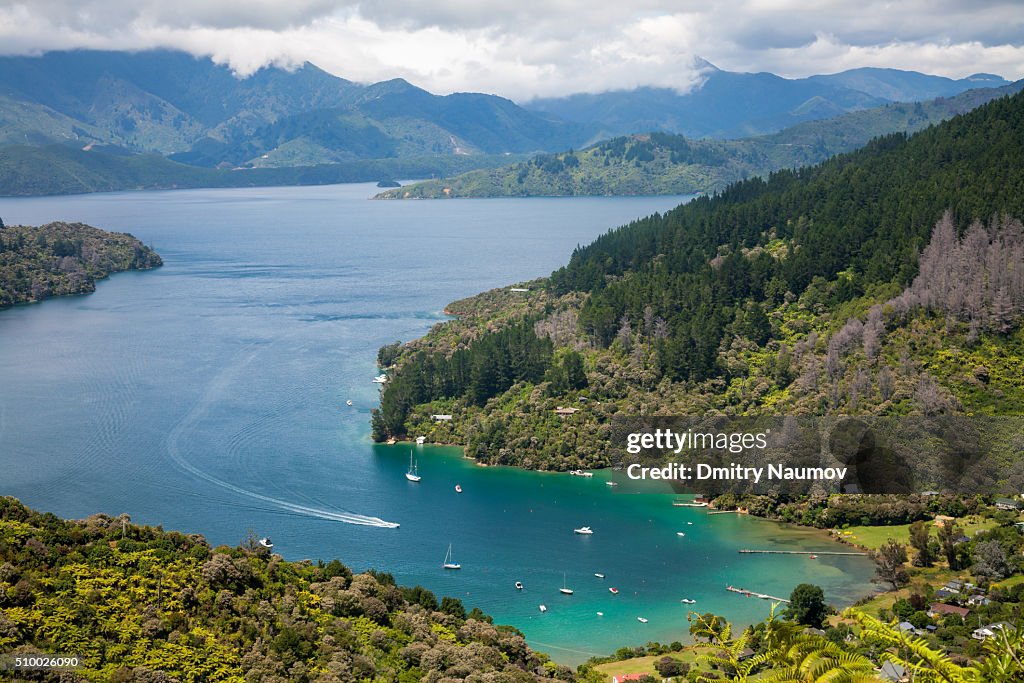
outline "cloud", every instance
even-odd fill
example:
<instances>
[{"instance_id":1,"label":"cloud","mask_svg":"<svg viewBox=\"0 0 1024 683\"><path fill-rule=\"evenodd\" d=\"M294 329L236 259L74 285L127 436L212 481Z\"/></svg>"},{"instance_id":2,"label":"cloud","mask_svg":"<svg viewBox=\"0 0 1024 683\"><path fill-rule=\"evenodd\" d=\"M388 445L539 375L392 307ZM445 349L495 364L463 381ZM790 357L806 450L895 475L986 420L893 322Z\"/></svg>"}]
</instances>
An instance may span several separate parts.
<instances>
[{"instance_id":1,"label":"cloud","mask_svg":"<svg viewBox=\"0 0 1024 683\"><path fill-rule=\"evenodd\" d=\"M498 93L517 100L652 85L685 91L701 81L698 55L728 70L771 71L792 78L862 66L886 66L959 77L980 71L995 72L1012 79L1024 76L1024 16L1017 2L930 0L844 2L827 0L808 10L806 0L739 0L728 4L682 0L596 0L586 3L575 0L435 0L426 4L420 0L293 0L287 4L274 0L137 0L0 0L0 51L9 54L33 54L48 50L78 48L139 50L156 47L182 49L229 65L243 76L267 64L294 66L308 60L339 76L366 83L400 76L434 92L481 91Z\"/></svg>"}]
</instances>

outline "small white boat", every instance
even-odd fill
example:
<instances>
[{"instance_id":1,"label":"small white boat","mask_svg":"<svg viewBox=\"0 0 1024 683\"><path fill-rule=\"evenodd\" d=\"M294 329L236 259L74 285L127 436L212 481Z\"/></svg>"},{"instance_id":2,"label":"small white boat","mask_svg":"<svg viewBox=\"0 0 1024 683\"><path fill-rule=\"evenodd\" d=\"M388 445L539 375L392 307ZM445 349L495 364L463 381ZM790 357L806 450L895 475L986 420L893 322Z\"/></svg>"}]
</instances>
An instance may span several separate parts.
<instances>
[{"instance_id":1,"label":"small white boat","mask_svg":"<svg viewBox=\"0 0 1024 683\"><path fill-rule=\"evenodd\" d=\"M608 481L606 483L607 486L612 487L618 486L618 482Z\"/></svg>"},{"instance_id":2,"label":"small white boat","mask_svg":"<svg viewBox=\"0 0 1024 683\"><path fill-rule=\"evenodd\" d=\"M461 565L454 562L451 556L452 554L452 547L450 543L444 562L443 568L447 570L457 570L461 569Z\"/></svg>"},{"instance_id":3,"label":"small white boat","mask_svg":"<svg viewBox=\"0 0 1024 683\"><path fill-rule=\"evenodd\" d=\"M691 522L687 522L688 525L693 525L693 524L692 520Z\"/></svg>"},{"instance_id":4,"label":"small white boat","mask_svg":"<svg viewBox=\"0 0 1024 683\"><path fill-rule=\"evenodd\" d=\"M637 619L640 623L648 623L648 619L641 617L638 616Z\"/></svg>"},{"instance_id":5,"label":"small white boat","mask_svg":"<svg viewBox=\"0 0 1024 683\"><path fill-rule=\"evenodd\" d=\"M605 575L602 573L594 573L594 576L598 578L603 579L605 578Z\"/></svg>"},{"instance_id":6,"label":"small white boat","mask_svg":"<svg viewBox=\"0 0 1024 683\"><path fill-rule=\"evenodd\" d=\"M417 445L421 445L425 443L425 436L418 436L415 441Z\"/></svg>"},{"instance_id":7,"label":"small white boat","mask_svg":"<svg viewBox=\"0 0 1024 683\"><path fill-rule=\"evenodd\" d=\"M604 615L604 613L599 611L599 612L595 613L598 615L596 616L603 617Z\"/></svg>"},{"instance_id":8,"label":"small white boat","mask_svg":"<svg viewBox=\"0 0 1024 683\"><path fill-rule=\"evenodd\" d=\"M418 469L413 459L413 453L410 449L410 466L409 470L405 475L406 479L412 482L420 482L422 478L418 473Z\"/></svg>"},{"instance_id":9,"label":"small white boat","mask_svg":"<svg viewBox=\"0 0 1024 683\"><path fill-rule=\"evenodd\" d=\"M579 528L574 529L574 534L585 535L591 535L595 532L588 526L584 526Z\"/></svg>"},{"instance_id":10,"label":"small white boat","mask_svg":"<svg viewBox=\"0 0 1024 683\"><path fill-rule=\"evenodd\" d=\"M676 532L676 535L680 537L684 537L685 535L685 533L683 532Z\"/></svg>"},{"instance_id":11,"label":"small white boat","mask_svg":"<svg viewBox=\"0 0 1024 683\"><path fill-rule=\"evenodd\" d=\"M615 587L610 587L609 590L613 595L619 593L619 590Z\"/></svg>"},{"instance_id":12,"label":"small white boat","mask_svg":"<svg viewBox=\"0 0 1024 683\"><path fill-rule=\"evenodd\" d=\"M463 490L460 484L456 484L455 487L455 491L458 493L462 493Z\"/></svg>"},{"instance_id":13,"label":"small white boat","mask_svg":"<svg viewBox=\"0 0 1024 683\"><path fill-rule=\"evenodd\" d=\"M258 540L259 545L264 548L271 549L274 547L269 537L265 537Z\"/></svg>"},{"instance_id":14,"label":"small white boat","mask_svg":"<svg viewBox=\"0 0 1024 683\"><path fill-rule=\"evenodd\" d=\"M681 600L682 603L687 604L695 604L696 600L685 598Z\"/></svg>"},{"instance_id":15,"label":"small white boat","mask_svg":"<svg viewBox=\"0 0 1024 683\"><path fill-rule=\"evenodd\" d=\"M573 595L574 591L566 586L565 572L563 574L563 587L559 589L559 593L560 592L566 595Z\"/></svg>"},{"instance_id":16,"label":"small white boat","mask_svg":"<svg viewBox=\"0 0 1024 683\"><path fill-rule=\"evenodd\" d=\"M594 476L593 473L589 472L580 472L580 476L582 476L586 478L591 478Z\"/></svg>"},{"instance_id":17,"label":"small white boat","mask_svg":"<svg viewBox=\"0 0 1024 683\"><path fill-rule=\"evenodd\" d=\"M545 605L541 604L540 606L539 604L539 611L543 613L547 611L547 609Z\"/></svg>"},{"instance_id":18,"label":"small white boat","mask_svg":"<svg viewBox=\"0 0 1024 683\"><path fill-rule=\"evenodd\" d=\"M388 380L386 374L382 374L373 378L372 383L385 384Z\"/></svg>"},{"instance_id":19,"label":"small white boat","mask_svg":"<svg viewBox=\"0 0 1024 683\"><path fill-rule=\"evenodd\" d=\"M346 401L346 405L348 406L352 406L353 405L353 401L350 399Z\"/></svg>"},{"instance_id":20,"label":"small white boat","mask_svg":"<svg viewBox=\"0 0 1024 683\"><path fill-rule=\"evenodd\" d=\"M521 581L516 581L514 585L517 590L523 590L524 587Z\"/></svg>"}]
</instances>

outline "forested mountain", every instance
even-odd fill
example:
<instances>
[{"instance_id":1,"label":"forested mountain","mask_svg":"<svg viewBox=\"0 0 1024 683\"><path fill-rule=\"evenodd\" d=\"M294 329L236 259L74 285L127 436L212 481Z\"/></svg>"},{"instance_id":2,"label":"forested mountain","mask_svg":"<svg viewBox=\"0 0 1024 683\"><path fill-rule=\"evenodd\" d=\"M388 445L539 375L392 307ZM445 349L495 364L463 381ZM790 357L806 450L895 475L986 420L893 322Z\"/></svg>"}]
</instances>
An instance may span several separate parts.
<instances>
[{"instance_id":1,"label":"forested mountain","mask_svg":"<svg viewBox=\"0 0 1024 683\"><path fill-rule=\"evenodd\" d=\"M161 257L130 234L107 232L84 224L55 222L38 227L0 225L0 308L21 303L36 302L51 296L94 292L96 280L105 278L111 273L129 270L154 268L162 265Z\"/></svg>"},{"instance_id":2,"label":"forested mountain","mask_svg":"<svg viewBox=\"0 0 1024 683\"><path fill-rule=\"evenodd\" d=\"M855 150L875 137L895 132L914 132L974 108L992 99L1024 89L1024 81L1000 88L971 90L955 96L918 103L895 103L823 120L803 123L771 135L737 140L688 140L683 136L657 132L612 139L579 151L540 155L526 162L490 169L479 169L454 177L421 182L380 194L380 198L446 198L469 197L684 194L717 191L738 180L779 170L817 163L835 154Z\"/></svg>"},{"instance_id":3,"label":"forested mountain","mask_svg":"<svg viewBox=\"0 0 1024 683\"><path fill-rule=\"evenodd\" d=\"M587 128L523 109L506 99L495 96L463 93L440 97L398 80L364 86L329 74L308 63L293 71L269 66L246 78L236 78L228 68L178 52L158 50L134 53L86 51L52 52L39 57L0 57L0 142L27 144L71 142L80 147L93 143L118 145L135 152L174 154L179 161L209 166L228 165L286 166L428 154L444 155L558 150L577 145L590 138Z\"/></svg>"},{"instance_id":4,"label":"forested mountain","mask_svg":"<svg viewBox=\"0 0 1024 683\"><path fill-rule=\"evenodd\" d=\"M67 521L28 509L14 499L0 497L0 651L6 654L43 653L77 655L82 664L73 672L53 674L25 671L23 680L70 680L133 682L222 681L311 682L463 680L472 674L482 680L513 683L575 678L571 671L532 651L516 628L497 626L476 608L468 612L458 598L438 597L421 587L398 587L391 575L379 572L356 574L340 562L286 562L250 538L237 547L212 547L200 536L165 531L100 514L81 521Z\"/></svg>"},{"instance_id":5,"label":"forested mountain","mask_svg":"<svg viewBox=\"0 0 1024 683\"><path fill-rule=\"evenodd\" d=\"M735 183L720 193L614 230L574 252L569 264L525 292L497 291L449 307L464 316L395 353L395 368L374 421L376 436L423 434L440 441L467 443L469 454L485 461L558 469L610 464L609 419L619 411L664 414L836 413L931 414L947 412L1020 413L1024 395L1019 368L1024 359L1022 254L1024 233L1016 217L1024 216L1024 93L994 101L915 135L893 134L816 166ZM525 323L553 344L541 382L520 372L510 356L497 380L473 371L452 385L434 375L439 359L464 348L470 370L478 361L492 363L490 336ZM457 419L443 425L430 422L431 413L453 413Z\"/></svg>"},{"instance_id":6,"label":"forested mountain","mask_svg":"<svg viewBox=\"0 0 1024 683\"><path fill-rule=\"evenodd\" d=\"M956 94L969 89L1008 85L1001 77L981 73L958 80L893 69L857 69L831 75L822 75L801 79L786 79L770 73L741 73L724 71L703 60L698 61L704 80L685 95L668 88L641 87L634 90L572 95L560 98L537 99L528 104L529 108L557 115L564 119L598 127L606 135L621 135L653 130L681 134L691 138L736 138L771 133L803 121L827 118L893 101L917 101Z\"/></svg>"}]
</instances>

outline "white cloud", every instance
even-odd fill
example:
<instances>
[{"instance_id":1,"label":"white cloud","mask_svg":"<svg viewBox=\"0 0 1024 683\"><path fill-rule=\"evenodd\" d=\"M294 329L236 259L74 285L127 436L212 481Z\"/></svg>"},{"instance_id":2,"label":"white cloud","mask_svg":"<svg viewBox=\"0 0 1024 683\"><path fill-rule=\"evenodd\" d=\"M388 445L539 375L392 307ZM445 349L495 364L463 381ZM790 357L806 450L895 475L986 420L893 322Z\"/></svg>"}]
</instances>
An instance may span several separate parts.
<instances>
[{"instance_id":1,"label":"white cloud","mask_svg":"<svg viewBox=\"0 0 1024 683\"><path fill-rule=\"evenodd\" d=\"M745 0L729 3L686 0L591 0L520 0L482 3L477 0L363 0L295 0L285 3L274 0L136 0L0 0L0 52L18 54L79 47L109 49L179 48L226 63L243 75L267 64L294 65L308 60L337 75L366 83L401 76L435 93L470 90L498 93L516 99L652 85L687 90L701 79L693 58L699 55L728 70L771 71L792 77L833 72L860 66L886 66L959 77L983 70L1014 79L1024 76L1024 16L1017 2L935 0L820 2L812 10L801 0Z\"/></svg>"}]
</instances>

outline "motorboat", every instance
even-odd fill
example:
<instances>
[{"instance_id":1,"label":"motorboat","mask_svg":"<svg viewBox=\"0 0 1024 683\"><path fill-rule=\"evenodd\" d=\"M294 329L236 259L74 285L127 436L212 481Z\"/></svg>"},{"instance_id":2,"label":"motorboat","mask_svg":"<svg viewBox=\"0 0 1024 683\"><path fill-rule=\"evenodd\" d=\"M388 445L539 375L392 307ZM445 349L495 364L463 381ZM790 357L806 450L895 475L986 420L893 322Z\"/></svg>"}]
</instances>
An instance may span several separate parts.
<instances>
[{"instance_id":1,"label":"motorboat","mask_svg":"<svg viewBox=\"0 0 1024 683\"><path fill-rule=\"evenodd\" d=\"M541 604L540 606L539 604L539 611L543 613L547 611L547 609L545 605Z\"/></svg>"},{"instance_id":2,"label":"motorboat","mask_svg":"<svg viewBox=\"0 0 1024 683\"><path fill-rule=\"evenodd\" d=\"M615 587L610 587L609 590L610 593L614 594L618 594L619 592L619 590Z\"/></svg>"},{"instance_id":3,"label":"motorboat","mask_svg":"<svg viewBox=\"0 0 1024 683\"><path fill-rule=\"evenodd\" d=\"M455 487L455 491L458 493L462 493L463 490L460 484L456 484Z\"/></svg>"},{"instance_id":4,"label":"motorboat","mask_svg":"<svg viewBox=\"0 0 1024 683\"><path fill-rule=\"evenodd\" d=\"M516 581L514 585L517 590L523 590L524 587L521 581Z\"/></svg>"},{"instance_id":5,"label":"motorboat","mask_svg":"<svg viewBox=\"0 0 1024 683\"><path fill-rule=\"evenodd\" d=\"M258 544L262 547L268 549L272 549L274 546L269 537L266 537L259 539Z\"/></svg>"},{"instance_id":6,"label":"motorboat","mask_svg":"<svg viewBox=\"0 0 1024 683\"><path fill-rule=\"evenodd\" d=\"M637 619L640 623L644 623L644 624L648 623L648 619L638 616Z\"/></svg>"},{"instance_id":7,"label":"motorboat","mask_svg":"<svg viewBox=\"0 0 1024 683\"><path fill-rule=\"evenodd\" d=\"M594 573L594 576L598 578L603 579L605 578L605 575L602 573Z\"/></svg>"},{"instance_id":8,"label":"motorboat","mask_svg":"<svg viewBox=\"0 0 1024 683\"><path fill-rule=\"evenodd\" d=\"M584 526L579 528L575 528L574 531L575 534L584 535L591 535L594 533L590 526Z\"/></svg>"}]
</instances>

